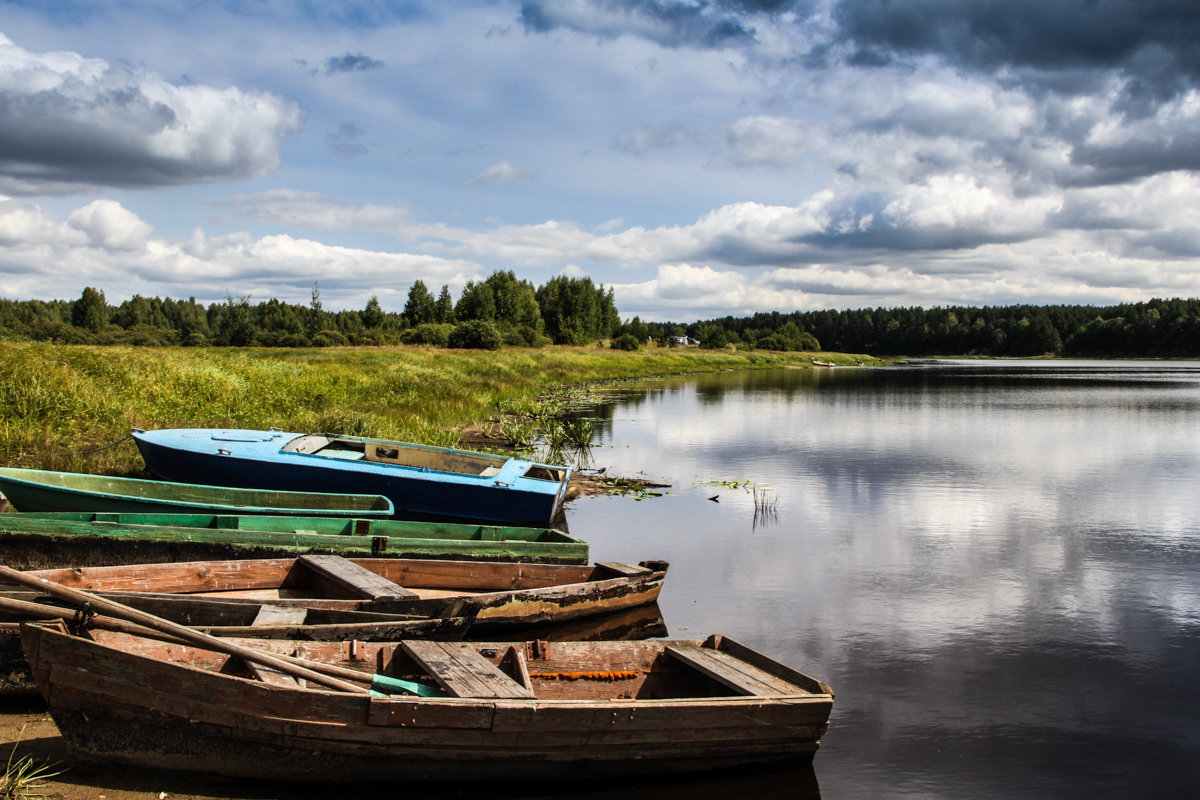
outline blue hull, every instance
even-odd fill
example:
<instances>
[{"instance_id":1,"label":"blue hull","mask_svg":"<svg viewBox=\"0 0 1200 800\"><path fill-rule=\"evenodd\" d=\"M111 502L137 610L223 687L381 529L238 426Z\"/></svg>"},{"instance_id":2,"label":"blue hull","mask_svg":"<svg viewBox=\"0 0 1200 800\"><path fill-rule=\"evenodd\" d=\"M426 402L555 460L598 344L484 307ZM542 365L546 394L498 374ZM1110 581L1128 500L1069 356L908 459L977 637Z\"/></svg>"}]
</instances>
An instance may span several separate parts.
<instances>
[{"instance_id":1,"label":"blue hull","mask_svg":"<svg viewBox=\"0 0 1200 800\"><path fill-rule=\"evenodd\" d=\"M474 522L514 525L549 525L558 513L565 495L570 470L512 458L364 438L265 431L198 429L170 429L132 432L149 472L165 480L238 487L326 493L379 494L392 500L397 518ZM427 463L435 466L412 466L401 462Z\"/></svg>"}]
</instances>

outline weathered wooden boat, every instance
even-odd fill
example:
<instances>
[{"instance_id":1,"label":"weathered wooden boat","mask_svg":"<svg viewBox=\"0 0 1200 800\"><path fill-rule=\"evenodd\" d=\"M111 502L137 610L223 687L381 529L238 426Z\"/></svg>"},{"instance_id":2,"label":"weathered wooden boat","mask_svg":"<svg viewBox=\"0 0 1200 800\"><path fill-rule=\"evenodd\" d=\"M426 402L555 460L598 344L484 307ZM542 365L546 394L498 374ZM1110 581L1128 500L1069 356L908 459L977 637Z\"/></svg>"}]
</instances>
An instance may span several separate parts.
<instances>
[{"instance_id":1,"label":"weathered wooden boat","mask_svg":"<svg viewBox=\"0 0 1200 800\"><path fill-rule=\"evenodd\" d=\"M389 499L380 495L344 494L321 492L298 492L190 484L122 477L5 467L0 467L0 492L16 510L23 512L81 511L86 512L251 514L391 518L395 507Z\"/></svg>"},{"instance_id":2,"label":"weathered wooden boat","mask_svg":"<svg viewBox=\"0 0 1200 800\"><path fill-rule=\"evenodd\" d=\"M350 436L289 433L278 430L165 429L149 431L135 430L131 433L150 472L161 479L209 484L301 491L344 492L369 492L389 497L399 518L432 519L527 525L547 525L560 512L571 469L485 453Z\"/></svg>"},{"instance_id":3,"label":"weathered wooden boat","mask_svg":"<svg viewBox=\"0 0 1200 800\"><path fill-rule=\"evenodd\" d=\"M352 642L318 643L241 640L239 649L222 650L107 631L89 631L76 636L48 625L26 624L21 639L40 691L71 754L78 759L254 778L335 782L358 781L581 778L686 773L752 765L784 765L811 760L827 727L834 695L827 685L718 635L704 641L447 643L414 640L383 644ZM337 669L338 688L319 688L273 668L304 665L310 675Z\"/></svg>"},{"instance_id":4,"label":"weathered wooden boat","mask_svg":"<svg viewBox=\"0 0 1200 800\"><path fill-rule=\"evenodd\" d=\"M655 603L667 574L666 562L621 563L609 562L590 566L422 559L346 558L335 555L307 555L294 558L212 561L30 570L25 575L74 589L96 593L150 613L194 627L264 625L263 612L270 608L282 631L276 638L346 638L341 634L323 637L285 632L336 622L377 622L423 618L461 618L467 620L473 633L566 622ZM0 597L33 600L38 592L0 582ZM258 635L248 628L238 635Z\"/></svg>"},{"instance_id":5,"label":"weathered wooden boat","mask_svg":"<svg viewBox=\"0 0 1200 800\"><path fill-rule=\"evenodd\" d=\"M392 641L403 638L459 639L503 631L549 640L646 639L668 635L656 601L666 574L666 562L644 562L640 565L609 563L588 566L394 559L342 559L337 556L306 556L298 558L114 566L29 571L25 575L116 600L133 608L216 635L329 641L345 639ZM41 591L0 582L0 696L37 693L16 636L20 621L59 618L73 621L79 605L54 605Z\"/></svg>"},{"instance_id":6,"label":"weathered wooden boat","mask_svg":"<svg viewBox=\"0 0 1200 800\"><path fill-rule=\"evenodd\" d=\"M314 552L354 556L403 557L584 564L588 561L588 543L556 529L372 519L257 515L165 514L135 514L66 512L0 513L0 561L20 570L65 566L88 566L192 560L295 556Z\"/></svg>"}]
</instances>

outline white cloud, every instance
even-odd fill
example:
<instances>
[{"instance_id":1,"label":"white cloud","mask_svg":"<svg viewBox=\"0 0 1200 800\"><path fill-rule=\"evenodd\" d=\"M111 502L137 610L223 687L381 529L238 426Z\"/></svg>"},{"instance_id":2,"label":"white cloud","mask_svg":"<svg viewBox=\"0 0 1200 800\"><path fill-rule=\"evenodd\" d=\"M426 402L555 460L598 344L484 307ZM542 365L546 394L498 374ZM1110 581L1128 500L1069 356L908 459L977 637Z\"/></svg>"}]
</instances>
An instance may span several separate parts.
<instances>
[{"instance_id":1,"label":"white cloud","mask_svg":"<svg viewBox=\"0 0 1200 800\"><path fill-rule=\"evenodd\" d=\"M488 167L471 182L477 185L502 184L536 176L536 170L520 167L509 161L502 161Z\"/></svg>"},{"instance_id":2,"label":"white cloud","mask_svg":"<svg viewBox=\"0 0 1200 800\"><path fill-rule=\"evenodd\" d=\"M153 228L115 201L109 200L96 200L70 214L66 220L70 226L87 234L91 244L110 250L134 251L143 249Z\"/></svg>"},{"instance_id":3,"label":"white cloud","mask_svg":"<svg viewBox=\"0 0 1200 800\"><path fill-rule=\"evenodd\" d=\"M28 194L62 192L88 186L119 185L128 186L167 185L230 179L262 174L278 167L280 138L299 129L304 117L297 105L265 92L194 85L174 85L143 69L68 52L33 53L0 35L0 185L11 193Z\"/></svg>"}]
</instances>

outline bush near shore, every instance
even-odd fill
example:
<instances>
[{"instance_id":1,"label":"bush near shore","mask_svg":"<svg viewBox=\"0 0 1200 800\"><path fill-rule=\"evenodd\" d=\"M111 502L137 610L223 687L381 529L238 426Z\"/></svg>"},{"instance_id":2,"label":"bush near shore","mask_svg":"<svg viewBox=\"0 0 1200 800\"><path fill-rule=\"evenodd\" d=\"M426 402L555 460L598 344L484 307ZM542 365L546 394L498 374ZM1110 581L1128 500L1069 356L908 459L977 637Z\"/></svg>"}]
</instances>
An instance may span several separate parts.
<instances>
[{"instance_id":1,"label":"bush near shore","mask_svg":"<svg viewBox=\"0 0 1200 800\"><path fill-rule=\"evenodd\" d=\"M694 348L646 348L634 352L595 347L510 348L494 351L401 347L297 349L233 348L153 348L0 342L0 465L94 473L136 475L143 471L141 459L132 443L119 444L132 428L221 427L335 432L446 446L456 446L465 427L487 428L510 409L528 408L553 387L600 381L719 370L811 365L815 354L824 362L854 364L857 357L826 353L713 351Z\"/></svg>"}]
</instances>

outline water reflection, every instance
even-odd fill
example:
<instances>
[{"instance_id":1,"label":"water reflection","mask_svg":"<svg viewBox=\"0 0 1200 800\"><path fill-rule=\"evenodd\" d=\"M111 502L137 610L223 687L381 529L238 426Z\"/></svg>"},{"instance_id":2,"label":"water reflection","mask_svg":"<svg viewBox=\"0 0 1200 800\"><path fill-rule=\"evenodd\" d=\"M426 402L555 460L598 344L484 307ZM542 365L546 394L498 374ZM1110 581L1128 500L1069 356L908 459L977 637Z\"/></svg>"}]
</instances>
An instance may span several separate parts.
<instances>
[{"instance_id":1,"label":"water reflection","mask_svg":"<svg viewBox=\"0 0 1200 800\"><path fill-rule=\"evenodd\" d=\"M1011 797L1190 796L1200 772L1188 755L1200 748L1200 679L1191 676L1200 648L1200 500L1195 488L1200 469L1200 369L1195 364L965 362L882 369L782 370L671 380L610 406L596 461L616 474L646 474L674 484L669 497L638 504L612 498L581 500L570 510L572 532L589 540L596 560L669 559L673 568L660 602L671 635L727 634L829 682L838 694L832 724L816 763L826 796ZM777 500L773 524L762 526L750 493L725 489L710 503L714 483L737 480L773 487Z\"/></svg>"}]
</instances>

